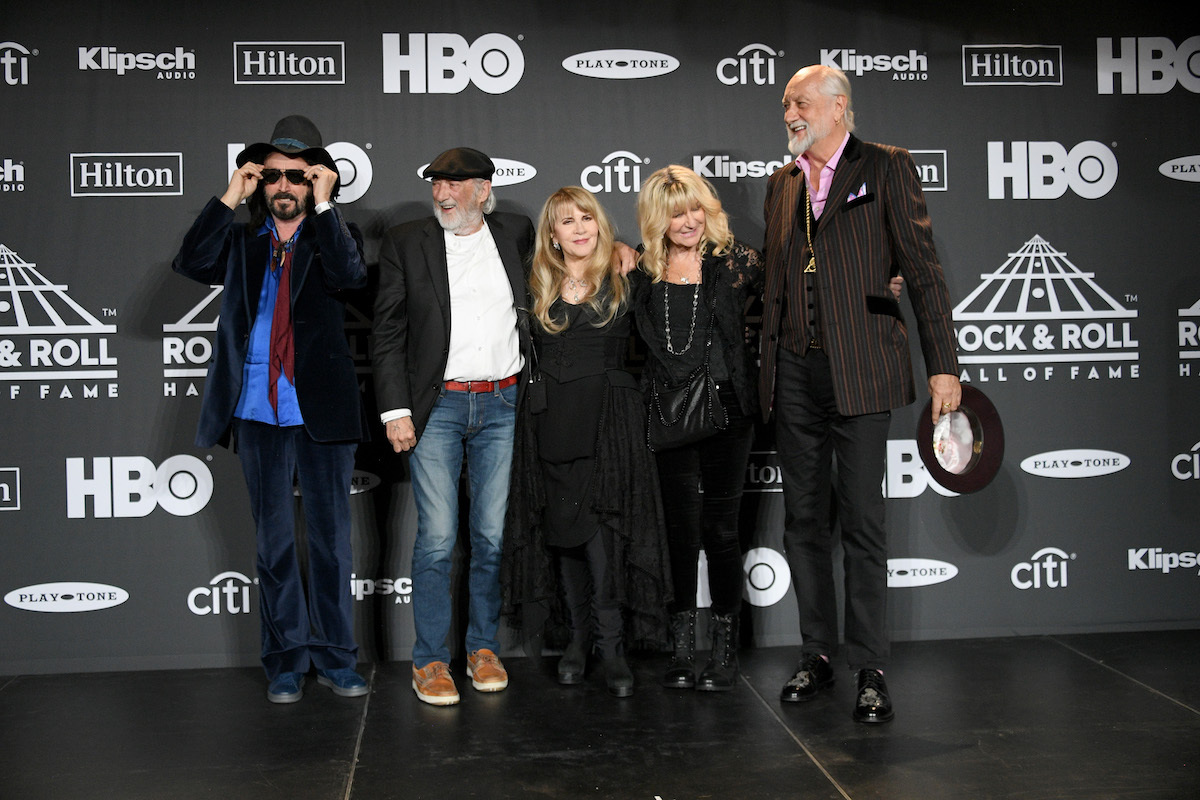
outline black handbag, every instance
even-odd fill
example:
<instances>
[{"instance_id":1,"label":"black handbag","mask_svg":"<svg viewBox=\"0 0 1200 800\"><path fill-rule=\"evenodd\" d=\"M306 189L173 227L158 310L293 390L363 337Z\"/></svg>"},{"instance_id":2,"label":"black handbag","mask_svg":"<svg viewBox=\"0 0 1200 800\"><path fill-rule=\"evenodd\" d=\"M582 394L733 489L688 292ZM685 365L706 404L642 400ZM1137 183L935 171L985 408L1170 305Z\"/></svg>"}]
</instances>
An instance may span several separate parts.
<instances>
[{"instance_id":1,"label":"black handbag","mask_svg":"<svg viewBox=\"0 0 1200 800\"><path fill-rule=\"evenodd\" d=\"M710 308L710 317L703 361L682 384L669 387L660 387L656 379L652 384L649 400L646 427L647 445L651 451L656 452L686 445L706 438L728 427L728 414L718 395L718 390L709 368L709 358L715 314L715 291Z\"/></svg>"}]
</instances>

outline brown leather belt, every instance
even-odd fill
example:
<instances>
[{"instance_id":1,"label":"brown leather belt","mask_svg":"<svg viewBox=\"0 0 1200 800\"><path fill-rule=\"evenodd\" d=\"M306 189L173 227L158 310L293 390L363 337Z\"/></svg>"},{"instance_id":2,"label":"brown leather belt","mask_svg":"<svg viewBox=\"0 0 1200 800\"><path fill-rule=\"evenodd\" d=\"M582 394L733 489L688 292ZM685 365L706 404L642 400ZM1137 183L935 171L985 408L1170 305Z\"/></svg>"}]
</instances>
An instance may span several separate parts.
<instances>
[{"instance_id":1,"label":"brown leather belt","mask_svg":"<svg viewBox=\"0 0 1200 800\"><path fill-rule=\"evenodd\" d=\"M490 392L506 388L517 383L519 375L514 375L495 381L444 381L445 390L456 391L464 391L474 393Z\"/></svg>"}]
</instances>

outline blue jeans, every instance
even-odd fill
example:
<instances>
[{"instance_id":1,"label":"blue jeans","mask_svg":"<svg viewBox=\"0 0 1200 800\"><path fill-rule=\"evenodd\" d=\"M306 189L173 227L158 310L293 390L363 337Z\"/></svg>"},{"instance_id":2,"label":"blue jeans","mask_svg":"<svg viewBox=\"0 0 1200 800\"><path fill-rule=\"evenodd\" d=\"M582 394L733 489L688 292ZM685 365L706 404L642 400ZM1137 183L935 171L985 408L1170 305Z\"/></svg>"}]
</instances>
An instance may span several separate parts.
<instances>
[{"instance_id":1,"label":"blue jeans","mask_svg":"<svg viewBox=\"0 0 1200 800\"><path fill-rule=\"evenodd\" d=\"M442 390L409 460L418 524L412 559L414 635L413 664L419 669L435 661L450 662L450 651L446 641L453 615L450 579L453 552L459 526L458 489L465 451L470 499L469 615L465 641L467 653L483 648L499 651L497 636L501 603L499 577L514 439L517 385L487 393Z\"/></svg>"}]
</instances>

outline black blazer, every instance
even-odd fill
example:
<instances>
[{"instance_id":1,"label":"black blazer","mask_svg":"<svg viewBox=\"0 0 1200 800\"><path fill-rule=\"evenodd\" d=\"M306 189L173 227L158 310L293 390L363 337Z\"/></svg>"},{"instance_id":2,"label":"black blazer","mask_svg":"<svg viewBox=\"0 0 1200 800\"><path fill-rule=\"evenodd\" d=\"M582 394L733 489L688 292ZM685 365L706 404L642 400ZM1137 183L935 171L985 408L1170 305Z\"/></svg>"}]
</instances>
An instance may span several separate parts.
<instances>
[{"instance_id":1,"label":"black blazer","mask_svg":"<svg viewBox=\"0 0 1200 800\"><path fill-rule=\"evenodd\" d=\"M358 382L346 337L343 290L364 287L367 276L362 250L362 237L355 225L346 226L337 208L306 219L293 253L291 286L295 355L295 389L307 432L317 441L361 441L367 433ZM258 235L245 224L234 222L235 212L213 197L192 226L171 266L175 272L207 285L224 285L219 322L206 381L196 440L198 446L228 445L233 416L241 393L244 363L269 258L269 235Z\"/></svg>"},{"instance_id":2,"label":"black blazer","mask_svg":"<svg viewBox=\"0 0 1200 800\"><path fill-rule=\"evenodd\" d=\"M384 236L381 246L379 287L374 308L372 357L377 406L381 412L404 408L411 409L417 437L421 436L443 382L449 349L451 324L449 280L443 230L433 216L391 228ZM526 312L528 307L526 277L534 243L534 229L529 219L520 215L498 212L484 216L508 276L518 312L520 346L528 371L530 342Z\"/></svg>"}]
</instances>

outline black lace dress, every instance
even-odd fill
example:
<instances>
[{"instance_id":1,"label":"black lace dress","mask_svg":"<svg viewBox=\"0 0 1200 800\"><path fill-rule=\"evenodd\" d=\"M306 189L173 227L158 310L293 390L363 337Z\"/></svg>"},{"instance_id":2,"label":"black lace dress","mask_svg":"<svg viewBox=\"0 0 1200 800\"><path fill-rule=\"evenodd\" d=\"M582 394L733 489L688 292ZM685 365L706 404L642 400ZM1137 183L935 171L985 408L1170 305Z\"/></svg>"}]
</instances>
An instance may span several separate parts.
<instances>
[{"instance_id":1,"label":"black lace dress","mask_svg":"<svg viewBox=\"0 0 1200 800\"><path fill-rule=\"evenodd\" d=\"M545 625L548 643L556 647L566 640L568 629L550 547L571 547L582 543L599 530L614 568L609 572L616 585L608 588L625 608L625 641L628 647L660 648L668 641L666 608L672 594L658 482L653 456L645 445L645 409L638 381L624 368L633 318L626 309L606 325L595 327L596 314L587 304L575 306L559 301L550 309L557 319L568 318L566 330L550 335L533 320L535 356L531 380L517 413L516 437L501 573L504 612L529 642Z\"/></svg>"}]
</instances>

